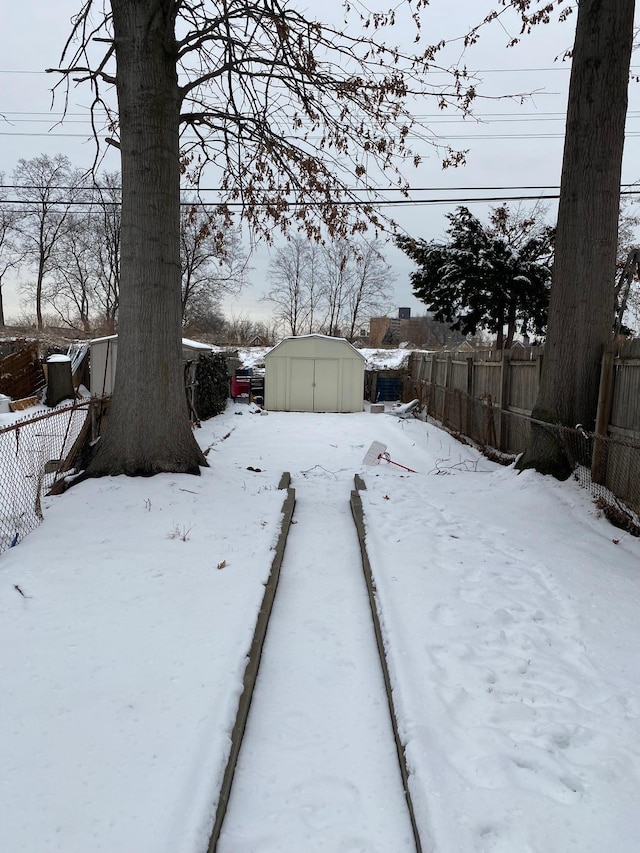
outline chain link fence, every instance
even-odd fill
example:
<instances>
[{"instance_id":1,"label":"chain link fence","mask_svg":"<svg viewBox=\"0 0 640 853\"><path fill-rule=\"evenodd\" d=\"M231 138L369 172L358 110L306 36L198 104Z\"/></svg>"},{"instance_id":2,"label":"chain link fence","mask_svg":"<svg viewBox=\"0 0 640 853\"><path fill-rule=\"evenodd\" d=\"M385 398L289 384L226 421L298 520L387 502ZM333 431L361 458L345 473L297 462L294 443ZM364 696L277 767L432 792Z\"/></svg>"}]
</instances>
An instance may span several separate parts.
<instances>
[{"instance_id":1,"label":"chain link fence","mask_svg":"<svg viewBox=\"0 0 640 853\"><path fill-rule=\"evenodd\" d=\"M0 426L0 553L16 545L43 521L42 498L54 488L58 480L62 480L85 446L89 431L93 440L100 434L110 397L88 398L67 406L63 405L37 415L27 414L5 426ZM228 375L226 355L214 353L188 362L185 371L185 386L192 416L199 425L200 417L208 418L223 410L228 396Z\"/></svg>"},{"instance_id":2,"label":"chain link fence","mask_svg":"<svg viewBox=\"0 0 640 853\"><path fill-rule=\"evenodd\" d=\"M444 388L424 382L413 381L409 392L419 400L428 417L439 423L457 436L471 440L487 457L504 464L511 464L527 447L533 427L545 430L562 449L571 466L574 476L581 486L588 489L596 505L612 523L636 536L640 536L640 440L615 434L601 435L579 428L575 429L534 420L527 414L503 410L495 405L488 394L478 399L462 391Z\"/></svg>"},{"instance_id":3,"label":"chain link fence","mask_svg":"<svg viewBox=\"0 0 640 853\"><path fill-rule=\"evenodd\" d=\"M64 463L83 431L89 423L90 410L95 401L86 400L62 407L34 416L25 416L0 429L0 553L15 545L40 524L43 518L42 498L52 487L57 479L63 475Z\"/></svg>"}]
</instances>

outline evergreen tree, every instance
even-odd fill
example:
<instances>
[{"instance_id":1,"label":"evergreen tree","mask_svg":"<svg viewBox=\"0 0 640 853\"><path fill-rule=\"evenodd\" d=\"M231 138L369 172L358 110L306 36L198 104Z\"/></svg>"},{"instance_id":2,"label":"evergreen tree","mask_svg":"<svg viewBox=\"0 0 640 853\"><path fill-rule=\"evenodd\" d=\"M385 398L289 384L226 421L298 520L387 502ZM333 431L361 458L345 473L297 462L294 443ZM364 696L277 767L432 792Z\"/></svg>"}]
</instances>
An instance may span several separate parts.
<instances>
[{"instance_id":1,"label":"evergreen tree","mask_svg":"<svg viewBox=\"0 0 640 853\"><path fill-rule=\"evenodd\" d=\"M411 275L414 294L425 303L437 321L449 323L450 327L465 334L474 334L483 328L497 336L497 348L510 347L515 333L543 333L546 325L551 275L553 229L541 221L541 209L535 209L526 217L518 210L511 214L506 204L492 210L489 223L485 225L463 205L447 216L450 223L445 242L417 240L404 236L397 238L397 244L419 267Z\"/></svg>"}]
</instances>

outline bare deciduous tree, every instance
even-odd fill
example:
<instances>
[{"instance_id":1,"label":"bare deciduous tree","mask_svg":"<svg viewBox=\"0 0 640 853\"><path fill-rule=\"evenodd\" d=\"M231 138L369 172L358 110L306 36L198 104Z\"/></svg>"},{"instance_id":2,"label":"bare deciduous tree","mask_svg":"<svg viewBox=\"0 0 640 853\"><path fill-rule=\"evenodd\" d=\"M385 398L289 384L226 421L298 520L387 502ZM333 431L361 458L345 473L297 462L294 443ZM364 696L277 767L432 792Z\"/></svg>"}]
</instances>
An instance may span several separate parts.
<instances>
[{"instance_id":1,"label":"bare deciduous tree","mask_svg":"<svg viewBox=\"0 0 640 853\"><path fill-rule=\"evenodd\" d=\"M295 336L305 332L314 331L314 318L318 310L318 245L306 237L295 235L284 245L275 250L270 261L269 272L271 286L263 300L273 303L273 316L284 325L286 333Z\"/></svg>"},{"instance_id":2,"label":"bare deciduous tree","mask_svg":"<svg viewBox=\"0 0 640 853\"><path fill-rule=\"evenodd\" d=\"M356 329L372 316L386 313L394 275L384 257L381 244L376 240L372 242L361 238L354 247L355 251L352 261L353 269L347 298L347 314L348 330L346 335L349 340L356 338Z\"/></svg>"},{"instance_id":3,"label":"bare deciduous tree","mask_svg":"<svg viewBox=\"0 0 640 853\"><path fill-rule=\"evenodd\" d=\"M61 192L67 189L72 199L81 191L83 206L76 212L67 212L63 226L56 235L50 249L46 275L42 280L41 301L47 304L58 321L73 328L88 331L92 324L97 323L106 331L114 331L118 305L120 221L120 198L119 177L117 173L108 173L96 179L95 183L78 181L78 186L58 187Z\"/></svg>"},{"instance_id":4,"label":"bare deciduous tree","mask_svg":"<svg viewBox=\"0 0 640 853\"><path fill-rule=\"evenodd\" d=\"M322 255L322 275L321 292L325 313L325 318L321 328L323 332L330 336L342 335L342 326L345 321L345 314L352 278L352 270L350 264L352 249L346 238L342 237L335 240L324 248Z\"/></svg>"},{"instance_id":5,"label":"bare deciduous tree","mask_svg":"<svg viewBox=\"0 0 640 853\"><path fill-rule=\"evenodd\" d=\"M270 268L271 287L264 299L274 304L274 315L291 335L323 331L330 335L343 334L351 340L355 337L356 328L376 313L385 313L393 279L390 268L384 259L379 241L360 238L344 239L321 245L297 235L274 253Z\"/></svg>"},{"instance_id":6,"label":"bare deciduous tree","mask_svg":"<svg viewBox=\"0 0 640 853\"><path fill-rule=\"evenodd\" d=\"M238 314L232 314L226 323L226 327L225 331L227 343L234 346L248 346L252 340L256 326L255 322L248 316L243 313Z\"/></svg>"},{"instance_id":7,"label":"bare deciduous tree","mask_svg":"<svg viewBox=\"0 0 640 853\"><path fill-rule=\"evenodd\" d=\"M80 172L73 170L69 158L59 153L53 157L41 155L30 160L21 159L13 174L16 197L21 200L20 217L16 225L17 247L27 265L34 271L35 280L24 283L21 288L34 302L38 330L43 328L42 302L46 276L51 272L54 247L61 236L70 225L70 215L74 202L79 199L84 191L83 181Z\"/></svg>"},{"instance_id":8,"label":"bare deciduous tree","mask_svg":"<svg viewBox=\"0 0 640 853\"><path fill-rule=\"evenodd\" d=\"M195 317L218 309L222 298L229 295L238 294L246 282L247 256L242 247L240 231L227 216L218 212L209 212L200 205L193 203L183 203L181 215L180 234L182 289L182 319L184 324L190 324Z\"/></svg>"},{"instance_id":9,"label":"bare deciduous tree","mask_svg":"<svg viewBox=\"0 0 640 853\"><path fill-rule=\"evenodd\" d=\"M93 474L150 474L162 471L196 472L206 462L192 435L184 398L180 360L181 301L180 297L179 200L181 171L194 183L205 173L219 176L223 202L239 205L250 226L268 236L276 229L296 228L317 239L324 225L333 239L362 232L376 216L373 198L363 203L353 186L374 186L383 172L401 188L407 184L399 169L402 161L419 161L420 152L411 151L412 128L423 143L429 141L410 115L410 105L428 96L466 111L476 91L463 71L450 75L451 85L430 86L440 45L403 51L383 32L405 10L420 40L420 13L429 0L421 0L384 13L363 10L353 26L333 27L312 19L284 0L205 2L161 0L84 0L63 55L65 79L87 79L94 88L93 115L104 104L103 85L115 85L118 103L117 119L107 107L121 153L123 193L121 278L118 368L109 423L90 469ZM463 159L451 151L445 158L450 165ZM185 130L180 151L180 125ZM358 201L353 208L340 202Z\"/></svg>"},{"instance_id":10,"label":"bare deciduous tree","mask_svg":"<svg viewBox=\"0 0 640 853\"><path fill-rule=\"evenodd\" d=\"M19 214L15 207L7 203L4 174L0 172L0 326L5 326L5 318L3 292L3 285L6 274L11 270L16 270L20 259L15 244L15 228L18 220Z\"/></svg>"},{"instance_id":11,"label":"bare deciduous tree","mask_svg":"<svg viewBox=\"0 0 640 853\"><path fill-rule=\"evenodd\" d=\"M95 244L91 226L90 215L70 214L63 232L58 237L51 252L50 275L42 290L42 298L65 325L85 331L89 331L94 271L93 261Z\"/></svg>"},{"instance_id":12,"label":"bare deciduous tree","mask_svg":"<svg viewBox=\"0 0 640 853\"><path fill-rule=\"evenodd\" d=\"M96 181L92 213L91 226L95 236L94 255L93 307L96 317L106 332L113 333L115 329L119 306L121 237L121 180L119 172L103 173Z\"/></svg>"}]
</instances>

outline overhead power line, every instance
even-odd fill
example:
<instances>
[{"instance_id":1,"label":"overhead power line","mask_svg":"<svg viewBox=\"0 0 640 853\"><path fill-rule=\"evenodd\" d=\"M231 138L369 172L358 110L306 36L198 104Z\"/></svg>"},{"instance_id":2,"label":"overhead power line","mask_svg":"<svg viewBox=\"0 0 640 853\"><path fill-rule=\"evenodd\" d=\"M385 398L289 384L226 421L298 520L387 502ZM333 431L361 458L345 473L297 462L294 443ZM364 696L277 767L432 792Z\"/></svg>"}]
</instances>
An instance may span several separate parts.
<instances>
[{"instance_id":1,"label":"overhead power line","mask_svg":"<svg viewBox=\"0 0 640 853\"><path fill-rule=\"evenodd\" d=\"M550 201L559 199L559 193L547 193L543 194L529 194L453 197L439 197L427 199L337 199L329 201L291 200L286 203L291 208L301 207L316 208L331 206L356 207L364 206L379 207L394 207L423 206L447 204L504 202L515 201ZM181 202L181 206L195 206L214 209L221 206L238 209L246 205L242 202L207 202L193 200ZM72 210L99 206L96 201L57 200L49 202L50 207L59 207L72 208ZM6 199L2 203L22 205L34 205L34 200ZM640 187L634 190L622 190L621 196L640 196ZM272 201L252 202L252 207L265 207L273 203ZM103 206L118 206L118 202L105 200L98 203Z\"/></svg>"},{"instance_id":2,"label":"overhead power line","mask_svg":"<svg viewBox=\"0 0 640 853\"><path fill-rule=\"evenodd\" d=\"M559 193L540 195L521 195L505 196L501 195L477 197L458 197L426 199L394 199L360 200L352 199L324 201L294 200L287 202L288 207L295 208L352 207L390 208L395 207L418 207L447 204L463 204L520 201L536 201L555 200L559 198ZM49 202L49 209L64 208L70 213L79 212L83 209L99 206L95 201L68 201L60 200ZM183 201L180 206L185 207L195 206L207 209L214 209L223 206L230 209L240 209L247 205L241 202L223 202ZM17 199L6 199L3 203L11 205L33 205L35 201L25 201ZM260 208L270 206L273 202L252 202L251 208ZM105 207L119 206L117 202L105 201L99 203ZM640 196L640 190L636 193Z\"/></svg>"},{"instance_id":3,"label":"overhead power line","mask_svg":"<svg viewBox=\"0 0 640 853\"><path fill-rule=\"evenodd\" d=\"M370 186L354 187L345 187L346 192L390 193L461 192L507 192L545 190L560 190L559 184L538 184L532 185L450 186L411 186L406 190L400 187L374 187ZM11 190L46 190L91 192L95 193L121 191L121 186L100 187L91 185L84 187L72 186L68 184L51 185L47 184L12 184L6 183L0 185L0 189ZM223 187L213 187L202 186L192 189L182 187L180 193L224 192ZM629 190L633 193L640 192L640 182L621 183L621 194Z\"/></svg>"},{"instance_id":4,"label":"overhead power line","mask_svg":"<svg viewBox=\"0 0 640 853\"><path fill-rule=\"evenodd\" d=\"M473 112L465 116L453 108L451 114L441 111L430 113L413 113L414 118L439 122L473 123L477 119L479 123L486 121L490 123L504 121L550 121L565 120L567 111L525 111L513 110L506 112ZM56 122L63 121L67 123L89 123L88 111L79 112L43 111L9 111L0 109L0 114L16 123ZM626 116L634 118L640 116L640 110L629 110ZM81 118L85 122L75 122L75 118Z\"/></svg>"},{"instance_id":5,"label":"overhead power line","mask_svg":"<svg viewBox=\"0 0 640 853\"><path fill-rule=\"evenodd\" d=\"M349 207L360 207L369 206L373 208L392 207L415 207L445 204L478 203L520 201L534 201L557 200L560 193L549 193L545 194L530 194L454 197L439 197L427 199L336 199L328 201L294 200L286 202L289 207L319 208L332 206ZM98 207L98 203L94 201L57 200L48 202L51 209L58 207L68 209L73 212L92 207ZM239 209L247 205L242 202L207 202L197 201L182 201L180 206L187 207L192 206L214 209L223 206L234 209ZM6 199L3 203L14 205L34 205L34 200ZM252 208L266 207L274 203L271 201L251 203ZM100 206L119 206L118 202L105 200L100 202ZM640 195L640 189L633 191L625 191L620 195Z\"/></svg>"},{"instance_id":6,"label":"overhead power line","mask_svg":"<svg viewBox=\"0 0 640 853\"><path fill-rule=\"evenodd\" d=\"M549 67L502 68L475 69L467 68L467 72L470 76L487 73L496 73L500 74L553 72L570 72L572 63L568 62ZM41 75L52 76L43 70L9 69L0 69L0 74L37 75ZM434 69L431 73L435 74L440 73L449 73L444 69ZM640 66L630 66L631 71L640 69Z\"/></svg>"},{"instance_id":7,"label":"overhead power line","mask_svg":"<svg viewBox=\"0 0 640 853\"><path fill-rule=\"evenodd\" d=\"M409 132L408 138L435 145L443 145L449 142L467 141L474 142L502 140L545 139L563 139L565 135L563 131L540 133L485 133L481 132L484 126L490 122L465 123L470 130L465 133L434 133L430 137L424 133ZM58 129L47 131L0 131L1 137L28 138L33 137L61 139L74 138L93 141L94 137L93 132L88 129L84 132L64 132ZM624 138L635 138L640 136L640 131L627 130ZM197 136L185 135L182 140L194 143L198 141ZM313 142L321 137L309 137L307 141ZM512 119L514 123L520 120Z\"/></svg>"},{"instance_id":8,"label":"overhead power line","mask_svg":"<svg viewBox=\"0 0 640 853\"><path fill-rule=\"evenodd\" d=\"M471 192L540 190L559 189L559 185L544 184L546 185L515 185L493 186L471 186L455 187L413 186L409 188L411 192L437 192L458 191ZM94 192L98 193L106 189L98 186L77 187L66 184L62 185L36 184L5 184L0 185L2 189L21 190L44 190ZM405 189L398 187L347 187L347 191L351 192L392 193L404 193ZM222 187L205 187L192 190L185 188L180 189L182 193L196 192L224 192ZM121 190L120 185L107 188L111 191ZM624 184L622 188L632 187L636 184Z\"/></svg>"}]
</instances>

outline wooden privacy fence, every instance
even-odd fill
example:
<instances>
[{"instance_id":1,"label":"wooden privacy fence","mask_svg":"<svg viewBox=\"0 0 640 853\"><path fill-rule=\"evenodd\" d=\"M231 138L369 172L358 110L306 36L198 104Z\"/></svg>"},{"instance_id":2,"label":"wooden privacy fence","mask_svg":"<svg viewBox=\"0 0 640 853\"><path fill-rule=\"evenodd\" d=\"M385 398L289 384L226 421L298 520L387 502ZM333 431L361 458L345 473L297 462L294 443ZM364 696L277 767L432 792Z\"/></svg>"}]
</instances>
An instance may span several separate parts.
<instances>
[{"instance_id":1,"label":"wooden privacy fence","mask_svg":"<svg viewBox=\"0 0 640 853\"><path fill-rule=\"evenodd\" d=\"M46 382L39 354L38 345L35 341L23 346L18 350L0 358L0 393L9 396L15 400L32 395L43 388Z\"/></svg>"},{"instance_id":2,"label":"wooden privacy fence","mask_svg":"<svg viewBox=\"0 0 640 853\"><path fill-rule=\"evenodd\" d=\"M507 351L416 352L410 357L405 399L418 398L430 415L449 429L471 439L491 454L511 458L526 449L532 421L531 412L537 399L544 347L517 347ZM597 421L595 432L544 425L562 445L581 480L587 477L592 491L604 500L608 492L625 502L636 513L640 513L640 341L629 341L608 350L603 356Z\"/></svg>"},{"instance_id":3,"label":"wooden privacy fence","mask_svg":"<svg viewBox=\"0 0 640 853\"><path fill-rule=\"evenodd\" d=\"M526 436L509 424L508 419L502 415L514 414L529 417L537 397L543 353L543 348L521 347L505 351L433 352L412 353L409 364L410 377L407 395L416 397L428 407L429 414L450 428L466 435L483 445L488 445L507 454L516 454L524 450Z\"/></svg>"}]
</instances>

